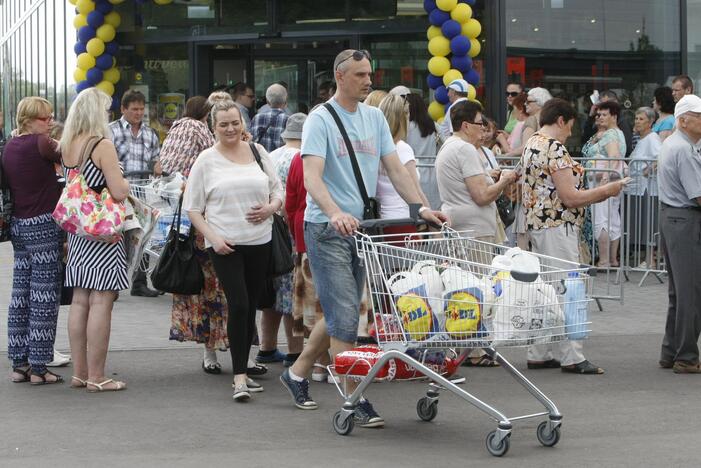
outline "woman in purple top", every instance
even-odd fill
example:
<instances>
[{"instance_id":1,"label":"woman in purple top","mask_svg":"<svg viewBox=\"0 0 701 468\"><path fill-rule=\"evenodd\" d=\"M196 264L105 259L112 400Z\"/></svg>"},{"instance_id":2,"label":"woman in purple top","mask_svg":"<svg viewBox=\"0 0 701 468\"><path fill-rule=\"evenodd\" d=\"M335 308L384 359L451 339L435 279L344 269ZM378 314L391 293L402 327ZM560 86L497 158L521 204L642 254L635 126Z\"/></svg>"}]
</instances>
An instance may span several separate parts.
<instances>
[{"instance_id":1,"label":"woman in purple top","mask_svg":"<svg viewBox=\"0 0 701 468\"><path fill-rule=\"evenodd\" d=\"M11 191L13 203L11 226L11 238L14 254L13 286L8 315L8 356L12 363L12 382L29 382L33 385L53 384L63 382L62 377L47 370L46 364L52 361L60 296L61 242L60 230L52 218L52 214L61 193L55 174L54 164L61 161L57 143L48 136L53 124L52 105L41 97L27 97L19 101L16 122L17 126L16 135L6 144L2 158L3 179Z\"/></svg>"}]
</instances>

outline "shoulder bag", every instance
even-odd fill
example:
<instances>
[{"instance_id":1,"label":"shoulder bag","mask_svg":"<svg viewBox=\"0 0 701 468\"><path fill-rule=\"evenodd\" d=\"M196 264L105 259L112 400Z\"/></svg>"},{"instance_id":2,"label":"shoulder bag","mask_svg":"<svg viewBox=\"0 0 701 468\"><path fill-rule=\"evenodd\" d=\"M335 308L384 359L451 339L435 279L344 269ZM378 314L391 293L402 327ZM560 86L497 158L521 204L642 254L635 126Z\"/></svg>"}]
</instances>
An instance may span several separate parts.
<instances>
[{"instance_id":1,"label":"shoulder bag","mask_svg":"<svg viewBox=\"0 0 701 468\"><path fill-rule=\"evenodd\" d=\"M379 202L376 198L372 198L368 196L366 188L360 169L353 147L346 131L338 115L331 104L327 102L324 106L332 116L342 136L348 152L356 180L364 205L363 216L363 220L380 219L380 206Z\"/></svg>"},{"instance_id":2,"label":"shoulder bag","mask_svg":"<svg viewBox=\"0 0 701 468\"><path fill-rule=\"evenodd\" d=\"M96 147L103 138L97 137L92 137L84 144L79 167L68 170L66 177L66 185L52 214L54 220L66 232L95 241L115 243L121 240L126 211L124 204L113 199L106 186L99 194L88 186L83 172L88 160Z\"/></svg>"},{"instance_id":3,"label":"shoulder bag","mask_svg":"<svg viewBox=\"0 0 701 468\"><path fill-rule=\"evenodd\" d=\"M515 211L512 202L506 194L502 193L495 201L497 208L498 213L501 220L505 229L515 222ZM491 168L495 170L495 168L486 153L481 149Z\"/></svg>"},{"instance_id":4,"label":"shoulder bag","mask_svg":"<svg viewBox=\"0 0 701 468\"><path fill-rule=\"evenodd\" d=\"M177 211L172 221L166 241L156 266L151 275L152 285L158 290L176 294L191 295L199 294L204 286L204 275L195 254L194 235L194 230L190 229L188 236L184 237L180 235L180 230L183 195L180 195Z\"/></svg>"},{"instance_id":5,"label":"shoulder bag","mask_svg":"<svg viewBox=\"0 0 701 468\"><path fill-rule=\"evenodd\" d=\"M268 277L277 277L291 272L294 268L294 263L291 238L288 226L282 217L275 212L272 217L273 221L270 262L268 269ZM254 144L249 142L251 150L261 170L265 173L260 154Z\"/></svg>"}]
</instances>

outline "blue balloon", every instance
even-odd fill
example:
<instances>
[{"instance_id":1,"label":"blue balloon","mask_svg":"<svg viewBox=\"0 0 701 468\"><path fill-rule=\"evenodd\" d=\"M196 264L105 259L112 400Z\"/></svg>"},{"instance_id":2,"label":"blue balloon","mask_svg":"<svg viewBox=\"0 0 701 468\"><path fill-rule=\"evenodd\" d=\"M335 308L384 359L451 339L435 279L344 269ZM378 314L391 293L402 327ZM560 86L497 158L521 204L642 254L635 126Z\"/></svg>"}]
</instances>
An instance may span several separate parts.
<instances>
[{"instance_id":1,"label":"blue balloon","mask_svg":"<svg viewBox=\"0 0 701 468\"><path fill-rule=\"evenodd\" d=\"M473 62L469 56L465 55L453 55L450 60L451 62L451 67L458 70L464 74L470 70L472 66Z\"/></svg>"},{"instance_id":2,"label":"blue balloon","mask_svg":"<svg viewBox=\"0 0 701 468\"><path fill-rule=\"evenodd\" d=\"M470 69L465 75L464 73L464 78L471 84L476 87L479 85L480 80L480 76L478 72L474 69Z\"/></svg>"},{"instance_id":3,"label":"blue balloon","mask_svg":"<svg viewBox=\"0 0 701 468\"><path fill-rule=\"evenodd\" d=\"M104 16L100 11L95 10L90 12L87 16L87 22L89 26L96 30L98 28L104 24Z\"/></svg>"},{"instance_id":4,"label":"blue balloon","mask_svg":"<svg viewBox=\"0 0 701 468\"><path fill-rule=\"evenodd\" d=\"M103 54L97 57L96 60L96 68L100 68L99 69L104 71L109 69L112 67L113 61L112 55L105 53L103 53Z\"/></svg>"},{"instance_id":5,"label":"blue balloon","mask_svg":"<svg viewBox=\"0 0 701 468\"><path fill-rule=\"evenodd\" d=\"M94 68L89 69L86 74L87 80L92 86L96 85L102 81L103 79L103 71L96 67L92 67Z\"/></svg>"},{"instance_id":6,"label":"blue balloon","mask_svg":"<svg viewBox=\"0 0 701 468\"><path fill-rule=\"evenodd\" d=\"M424 10L428 13L430 13L437 8L436 1L437 0L424 0L423 4Z\"/></svg>"},{"instance_id":7,"label":"blue balloon","mask_svg":"<svg viewBox=\"0 0 701 468\"><path fill-rule=\"evenodd\" d=\"M429 20L432 25L440 27L443 23L450 19L450 14L437 8L429 14Z\"/></svg>"},{"instance_id":8,"label":"blue balloon","mask_svg":"<svg viewBox=\"0 0 701 468\"><path fill-rule=\"evenodd\" d=\"M428 87L435 90L444 84L443 83L442 77L439 77L432 74L428 74L427 81Z\"/></svg>"},{"instance_id":9,"label":"blue balloon","mask_svg":"<svg viewBox=\"0 0 701 468\"><path fill-rule=\"evenodd\" d=\"M471 6L474 6L476 2L476 0L458 0L458 3L465 3Z\"/></svg>"},{"instance_id":10,"label":"blue balloon","mask_svg":"<svg viewBox=\"0 0 701 468\"><path fill-rule=\"evenodd\" d=\"M74 51L76 55L81 55L79 54L87 52L85 43L78 41L80 42L76 42L74 46Z\"/></svg>"},{"instance_id":11,"label":"blue balloon","mask_svg":"<svg viewBox=\"0 0 701 468\"><path fill-rule=\"evenodd\" d=\"M441 27L442 33L446 38L450 39L461 34L462 31L461 24L454 20L450 19L445 21Z\"/></svg>"},{"instance_id":12,"label":"blue balloon","mask_svg":"<svg viewBox=\"0 0 701 468\"><path fill-rule=\"evenodd\" d=\"M120 108L121 103L119 98L115 95L112 99L111 109L116 111L117 110L121 109Z\"/></svg>"},{"instance_id":13,"label":"blue balloon","mask_svg":"<svg viewBox=\"0 0 701 468\"><path fill-rule=\"evenodd\" d=\"M118 54L119 50L119 46L117 42L115 41L111 41L105 44L105 53L114 56Z\"/></svg>"},{"instance_id":14,"label":"blue balloon","mask_svg":"<svg viewBox=\"0 0 701 468\"><path fill-rule=\"evenodd\" d=\"M108 0L97 0L95 3L95 9L104 15L106 15L112 11L114 7Z\"/></svg>"},{"instance_id":15,"label":"blue balloon","mask_svg":"<svg viewBox=\"0 0 701 468\"><path fill-rule=\"evenodd\" d=\"M445 86L439 86L435 91L434 96L435 100L441 104L446 104L450 101L449 100L447 89Z\"/></svg>"},{"instance_id":16,"label":"blue balloon","mask_svg":"<svg viewBox=\"0 0 701 468\"><path fill-rule=\"evenodd\" d=\"M88 88L91 87L87 80L83 80L75 85L75 86L76 93L79 93Z\"/></svg>"},{"instance_id":17,"label":"blue balloon","mask_svg":"<svg viewBox=\"0 0 701 468\"><path fill-rule=\"evenodd\" d=\"M455 55L462 56L467 55L471 47L470 39L464 36L460 35L453 38L450 42L450 46L451 52Z\"/></svg>"},{"instance_id":18,"label":"blue balloon","mask_svg":"<svg viewBox=\"0 0 701 468\"><path fill-rule=\"evenodd\" d=\"M93 28L89 26L83 26L78 30L78 34L77 35L79 40L82 42L87 44L88 41L96 36L96 30Z\"/></svg>"}]
</instances>

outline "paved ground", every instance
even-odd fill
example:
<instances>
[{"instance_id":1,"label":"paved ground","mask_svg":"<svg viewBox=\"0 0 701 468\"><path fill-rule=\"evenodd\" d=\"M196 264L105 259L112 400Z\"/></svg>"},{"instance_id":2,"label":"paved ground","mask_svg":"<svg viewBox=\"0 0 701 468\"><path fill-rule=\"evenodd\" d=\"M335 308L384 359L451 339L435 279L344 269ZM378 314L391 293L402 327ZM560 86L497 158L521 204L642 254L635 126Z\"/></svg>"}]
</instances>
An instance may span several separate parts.
<instances>
[{"instance_id":1,"label":"paved ground","mask_svg":"<svg viewBox=\"0 0 701 468\"><path fill-rule=\"evenodd\" d=\"M129 390L118 394L88 395L64 385L36 388L0 380L0 466L46 466L48 458L53 466L189 466L209 464L240 466L434 466L438 465L499 466L695 466L698 462L698 441L701 436L701 406L698 401L699 377L679 376L656 367L666 302L664 286L651 279L639 290L635 276L627 286L625 306L606 300L604 312L593 311L594 335L587 345L587 357L608 370L605 376L572 376L553 371L524 371L557 404L565 417L560 444L550 450L539 445L534 435L538 419L516 423L509 454L500 460L489 456L484 447L484 438L496 425L486 416L447 393L440 401L438 418L432 423L419 422L414 407L426 386L415 383L394 383L372 386L368 395L388 421L385 430L356 429L349 438L335 435L329 421L341 402L333 386L313 383L312 394L322 407L317 411L304 412L294 409L277 379L282 367L273 365L269 374L261 379L266 391L247 404L234 404L231 399L231 363L223 357L225 375L209 376L200 371L201 353L198 347L168 341L170 298L138 299L122 295L115 308L109 369L129 382ZM509 415L537 412L540 406L501 369L464 369L468 389ZM0 243L0 355L6 346L6 313L11 274L10 248ZM505 354L521 369L525 367L524 351L512 350ZM67 350L65 327L66 311L62 309L58 346ZM70 377L69 368L60 372Z\"/></svg>"}]
</instances>

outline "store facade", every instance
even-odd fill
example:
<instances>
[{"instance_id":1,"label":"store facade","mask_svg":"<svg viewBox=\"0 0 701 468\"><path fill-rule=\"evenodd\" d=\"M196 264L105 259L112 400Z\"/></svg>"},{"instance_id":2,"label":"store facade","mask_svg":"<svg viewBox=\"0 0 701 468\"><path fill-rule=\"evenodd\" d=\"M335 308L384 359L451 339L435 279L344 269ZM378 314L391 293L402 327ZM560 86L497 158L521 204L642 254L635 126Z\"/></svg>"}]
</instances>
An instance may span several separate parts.
<instances>
[{"instance_id":1,"label":"store facade","mask_svg":"<svg viewBox=\"0 0 701 468\"><path fill-rule=\"evenodd\" d=\"M336 53L345 48L368 49L373 57L375 88L388 89L401 83L430 98L426 77L428 17L420 0L344 0L337 2L312 2L300 0L175 0L167 6L128 0L116 6L122 20L116 38L121 47L116 61L121 73L115 96L134 86L147 92L152 123L163 122L164 103L210 92L214 88L243 81L253 86L260 100L269 83L285 80L289 88L291 110L307 108L316 99L318 84L333 77L332 63ZM594 90L615 89L628 111L650 103L655 87L667 84L676 74L687 73L701 85L701 35L693 26L695 17L701 19L701 0L477 0L473 7L474 15L482 24L482 53L474 60L482 78L477 95L492 116L503 122L505 112L503 92L508 81L521 81L528 87L543 86L586 111L586 97ZM17 101L25 95L43 94L56 103L57 118L63 117L71 96L74 31L70 25L73 8L66 0L0 0L0 106L10 118Z\"/></svg>"}]
</instances>

